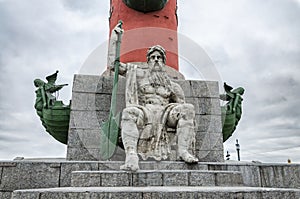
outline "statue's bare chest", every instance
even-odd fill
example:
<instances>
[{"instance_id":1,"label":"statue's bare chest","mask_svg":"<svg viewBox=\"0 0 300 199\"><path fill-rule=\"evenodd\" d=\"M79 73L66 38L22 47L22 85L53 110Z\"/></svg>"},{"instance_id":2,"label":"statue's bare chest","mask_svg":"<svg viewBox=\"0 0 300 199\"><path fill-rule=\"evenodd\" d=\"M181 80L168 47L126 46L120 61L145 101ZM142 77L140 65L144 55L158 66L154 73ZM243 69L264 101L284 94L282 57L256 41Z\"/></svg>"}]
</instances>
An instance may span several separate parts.
<instances>
[{"instance_id":1,"label":"statue's bare chest","mask_svg":"<svg viewBox=\"0 0 300 199\"><path fill-rule=\"evenodd\" d=\"M150 81L151 74L149 70L144 70L140 69L142 70L137 70L137 79L138 93L141 95L151 95L151 94L160 96L164 98L166 98L170 96L171 95L171 91L167 88L164 86L154 86Z\"/></svg>"}]
</instances>

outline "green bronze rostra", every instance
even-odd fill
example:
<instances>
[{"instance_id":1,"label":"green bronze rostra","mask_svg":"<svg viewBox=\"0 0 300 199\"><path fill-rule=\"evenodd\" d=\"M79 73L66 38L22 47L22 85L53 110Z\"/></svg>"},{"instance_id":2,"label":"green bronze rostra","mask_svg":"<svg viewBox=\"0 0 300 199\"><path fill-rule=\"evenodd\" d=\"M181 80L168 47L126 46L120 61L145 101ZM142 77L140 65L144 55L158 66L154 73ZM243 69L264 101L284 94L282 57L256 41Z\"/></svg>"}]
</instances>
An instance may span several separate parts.
<instances>
[{"instance_id":1,"label":"green bronze rostra","mask_svg":"<svg viewBox=\"0 0 300 199\"><path fill-rule=\"evenodd\" d=\"M224 84L224 88L226 93L222 95L220 95L220 99L226 101L228 101L225 105L221 107L222 115L222 122L223 126L222 130L223 136L223 142L224 142L232 135L235 130L238 123L241 118L242 112L242 102L243 100L242 96L244 93L244 88L240 87L234 89L230 86L225 83Z\"/></svg>"},{"instance_id":2,"label":"green bronze rostra","mask_svg":"<svg viewBox=\"0 0 300 199\"><path fill-rule=\"evenodd\" d=\"M36 99L34 107L35 107L36 111L42 122L42 125L45 127L46 131L58 141L64 144L67 144L68 132L70 116L70 105L64 105L62 101L58 101L53 94L68 84L56 85L55 84L57 78L58 70L55 73L46 77L47 83L39 79L34 79L34 84L38 89L34 92L36 92Z\"/></svg>"}]
</instances>

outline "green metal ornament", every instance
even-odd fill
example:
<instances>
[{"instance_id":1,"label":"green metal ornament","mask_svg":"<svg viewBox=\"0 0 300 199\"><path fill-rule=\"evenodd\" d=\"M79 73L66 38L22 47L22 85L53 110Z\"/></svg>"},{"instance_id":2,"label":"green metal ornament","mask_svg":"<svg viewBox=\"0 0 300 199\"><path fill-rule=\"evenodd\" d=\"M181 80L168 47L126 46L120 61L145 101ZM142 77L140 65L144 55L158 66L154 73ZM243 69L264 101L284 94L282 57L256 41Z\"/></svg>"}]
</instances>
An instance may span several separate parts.
<instances>
[{"instance_id":1,"label":"green metal ornament","mask_svg":"<svg viewBox=\"0 0 300 199\"><path fill-rule=\"evenodd\" d=\"M55 84L57 78L58 70L55 73L46 77L47 83L39 79L34 79L34 84L38 89L34 92L36 92L36 97L35 108L38 115L39 116L43 126L45 127L46 131L58 141L64 144L67 144L70 115L70 105L64 105L62 101L58 101L53 94L57 92L68 84L56 85Z\"/></svg>"},{"instance_id":2,"label":"green metal ornament","mask_svg":"<svg viewBox=\"0 0 300 199\"><path fill-rule=\"evenodd\" d=\"M223 136L223 142L224 142L230 137L231 137L235 130L241 118L242 112L242 103L243 99L242 96L244 93L244 88L240 87L234 89L230 86L225 83L224 82L224 87L226 94L222 95L220 95L220 99L226 101L228 101L225 105L221 107L222 115L222 122L223 126L222 130Z\"/></svg>"},{"instance_id":3,"label":"green metal ornament","mask_svg":"<svg viewBox=\"0 0 300 199\"><path fill-rule=\"evenodd\" d=\"M117 97L118 83L119 70L120 58L120 49L122 32L119 32L118 35L116 46L116 56L114 64L114 79L112 93L111 103L109 116L108 121L102 123L101 128L101 136L100 153L101 157L103 160L107 160L112 157L116 148L118 142L120 127L119 128L120 117L120 113L116 114ZM118 25L121 29L122 27L122 21L119 21Z\"/></svg>"}]
</instances>

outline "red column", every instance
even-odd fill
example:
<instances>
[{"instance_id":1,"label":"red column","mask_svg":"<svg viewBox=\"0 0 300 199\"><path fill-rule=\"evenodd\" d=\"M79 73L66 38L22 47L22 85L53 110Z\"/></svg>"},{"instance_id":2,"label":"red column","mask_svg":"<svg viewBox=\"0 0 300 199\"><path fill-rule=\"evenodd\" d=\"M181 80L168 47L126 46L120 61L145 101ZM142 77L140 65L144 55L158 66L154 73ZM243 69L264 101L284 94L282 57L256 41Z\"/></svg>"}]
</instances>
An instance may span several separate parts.
<instances>
[{"instance_id":1,"label":"red column","mask_svg":"<svg viewBox=\"0 0 300 199\"><path fill-rule=\"evenodd\" d=\"M120 19L124 22L123 27L125 31L122 39L121 50L121 62L146 62L146 54L148 47L159 44L166 49L167 59L166 64L177 70L178 70L178 50L177 27L177 17L176 13L177 5L177 0L169 0L164 8L158 11L146 13L136 11L128 7L120 0L111 0L111 15L109 20L110 24L110 33Z\"/></svg>"}]
</instances>

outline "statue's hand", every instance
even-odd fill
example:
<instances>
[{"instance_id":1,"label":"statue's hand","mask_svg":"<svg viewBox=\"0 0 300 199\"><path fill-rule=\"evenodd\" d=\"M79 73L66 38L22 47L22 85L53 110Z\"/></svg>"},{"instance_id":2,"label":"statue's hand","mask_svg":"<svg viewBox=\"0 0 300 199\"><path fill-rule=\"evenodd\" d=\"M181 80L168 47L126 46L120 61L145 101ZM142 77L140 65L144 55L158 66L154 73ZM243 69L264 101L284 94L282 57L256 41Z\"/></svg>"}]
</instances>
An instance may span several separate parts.
<instances>
[{"instance_id":1,"label":"statue's hand","mask_svg":"<svg viewBox=\"0 0 300 199\"><path fill-rule=\"evenodd\" d=\"M114 30L116 34L122 34L124 31L121 27L123 23L122 21L119 21L117 25L115 26L113 30Z\"/></svg>"}]
</instances>

